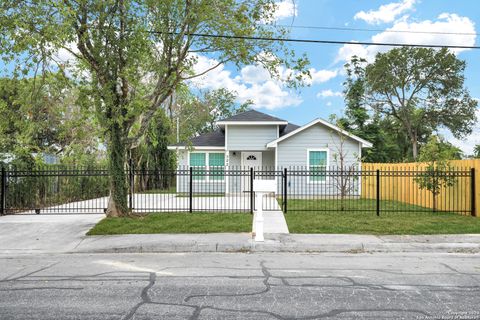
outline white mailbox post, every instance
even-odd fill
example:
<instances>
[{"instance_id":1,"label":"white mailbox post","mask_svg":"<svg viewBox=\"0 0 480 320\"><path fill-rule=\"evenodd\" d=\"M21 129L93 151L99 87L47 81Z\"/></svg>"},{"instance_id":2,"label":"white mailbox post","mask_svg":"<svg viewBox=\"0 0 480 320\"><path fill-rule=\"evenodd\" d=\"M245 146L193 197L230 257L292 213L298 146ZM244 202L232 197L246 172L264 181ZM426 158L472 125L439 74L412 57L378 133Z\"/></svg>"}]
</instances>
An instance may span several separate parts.
<instances>
[{"instance_id":1,"label":"white mailbox post","mask_svg":"<svg viewBox=\"0 0 480 320\"><path fill-rule=\"evenodd\" d=\"M253 182L253 190L256 194L255 203L256 210L254 212L254 217L253 230L255 233L255 241L264 241L264 228L263 205L263 196L269 193L276 192L276 180L256 180L256 178Z\"/></svg>"}]
</instances>

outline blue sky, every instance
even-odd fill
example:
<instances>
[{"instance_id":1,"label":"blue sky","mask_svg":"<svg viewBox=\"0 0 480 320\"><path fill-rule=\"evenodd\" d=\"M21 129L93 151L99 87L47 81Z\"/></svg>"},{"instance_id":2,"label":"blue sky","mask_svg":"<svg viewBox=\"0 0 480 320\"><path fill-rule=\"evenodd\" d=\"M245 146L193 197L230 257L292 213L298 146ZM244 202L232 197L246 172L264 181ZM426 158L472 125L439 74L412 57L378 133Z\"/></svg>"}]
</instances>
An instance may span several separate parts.
<instances>
[{"instance_id":1,"label":"blue sky","mask_svg":"<svg viewBox=\"0 0 480 320\"><path fill-rule=\"evenodd\" d=\"M311 86L302 88L297 92L291 91L269 78L265 71L257 66L246 66L241 71L227 65L212 72L198 81L199 87L206 89L225 87L238 93L240 102L249 99L255 100L255 108L298 124L304 124L317 117L328 118L331 113L342 114L344 104L341 94L344 79L343 65L350 55L356 54L364 56L371 60L378 51L388 49L375 47L310 44L292 44L298 54L305 54L310 58L313 77ZM286 0L278 2L277 23L283 25L345 27L385 30L395 30L476 33L480 17L479 2L475 0L393 0L389 1L329 0ZM343 31L291 28L291 37L315 39L421 43L460 45L479 45L475 35L453 35L416 33ZM464 50L457 53L458 57L466 61L466 85L473 97L480 98L480 50ZM441 130L441 134L468 153L472 151L473 146L480 142L480 127L477 126L473 135L462 141L452 138L448 132ZM198 65L199 70L213 62L207 57L200 57Z\"/></svg>"}]
</instances>

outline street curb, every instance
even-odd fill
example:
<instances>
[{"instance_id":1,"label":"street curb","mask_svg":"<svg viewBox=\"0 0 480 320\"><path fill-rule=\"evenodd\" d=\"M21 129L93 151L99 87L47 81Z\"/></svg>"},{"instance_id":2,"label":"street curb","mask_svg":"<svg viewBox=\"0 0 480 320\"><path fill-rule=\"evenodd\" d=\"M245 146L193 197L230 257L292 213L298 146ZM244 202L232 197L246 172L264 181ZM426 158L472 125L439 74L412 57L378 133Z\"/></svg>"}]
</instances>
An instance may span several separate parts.
<instances>
[{"instance_id":1,"label":"street curb","mask_svg":"<svg viewBox=\"0 0 480 320\"><path fill-rule=\"evenodd\" d=\"M149 237L132 235L128 236L108 236L88 237L78 246L68 253L175 253L198 252L220 252L231 253L235 252L264 253L286 252L301 253L371 253L375 252L384 253L406 252L415 253L480 253L480 235L436 236L384 236L358 235L281 235L277 234L267 235L265 242L256 242L247 235L219 234L218 237L224 239L216 239L215 234L203 237L199 235L157 235ZM124 244L118 244L120 238ZM454 238L458 238L456 243ZM458 240L463 238L463 242Z\"/></svg>"}]
</instances>

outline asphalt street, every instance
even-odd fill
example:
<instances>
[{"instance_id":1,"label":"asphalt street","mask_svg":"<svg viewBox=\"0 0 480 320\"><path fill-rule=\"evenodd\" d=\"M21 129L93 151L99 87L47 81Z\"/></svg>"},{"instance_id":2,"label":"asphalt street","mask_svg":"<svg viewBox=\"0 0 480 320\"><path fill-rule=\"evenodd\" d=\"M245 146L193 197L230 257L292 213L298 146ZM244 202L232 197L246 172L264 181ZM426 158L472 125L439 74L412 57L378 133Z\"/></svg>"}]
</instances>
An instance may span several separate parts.
<instances>
[{"instance_id":1,"label":"asphalt street","mask_svg":"<svg viewBox=\"0 0 480 320\"><path fill-rule=\"evenodd\" d=\"M363 254L223 253L187 253L183 254L52 254L0 255L0 319L386 319L480 319L480 256L476 254L420 253Z\"/></svg>"}]
</instances>

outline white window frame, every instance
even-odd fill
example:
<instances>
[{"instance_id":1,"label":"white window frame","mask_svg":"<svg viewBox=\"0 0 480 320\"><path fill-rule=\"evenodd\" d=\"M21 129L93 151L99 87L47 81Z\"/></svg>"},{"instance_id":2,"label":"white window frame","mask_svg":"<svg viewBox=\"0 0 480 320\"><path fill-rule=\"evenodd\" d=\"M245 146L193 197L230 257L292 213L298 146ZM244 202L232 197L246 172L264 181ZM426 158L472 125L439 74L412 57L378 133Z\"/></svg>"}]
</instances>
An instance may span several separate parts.
<instances>
[{"instance_id":1,"label":"white window frame","mask_svg":"<svg viewBox=\"0 0 480 320\"><path fill-rule=\"evenodd\" d=\"M328 175L325 176L325 180L323 181L313 181L311 180L310 169L310 153L311 151L315 151L326 152L326 171L328 171L330 160L330 149L328 148L308 148L307 151L307 166L309 174L308 177L307 183L310 184L323 184L327 183L329 179Z\"/></svg>"},{"instance_id":2,"label":"white window frame","mask_svg":"<svg viewBox=\"0 0 480 320\"><path fill-rule=\"evenodd\" d=\"M190 155L193 153L204 153L205 155L205 170L208 171L210 170L209 159L209 155L210 153L223 154L224 156L224 167L223 165L224 170L224 174L222 178L223 179L210 179L210 174L206 174L205 179L203 180L193 180L193 183L215 182L225 182L225 178L226 176L225 172L226 168L225 161L225 151L213 151L204 150L200 151L192 151L188 152L188 168L192 167L190 163ZM195 168L197 167L193 166Z\"/></svg>"}]
</instances>

